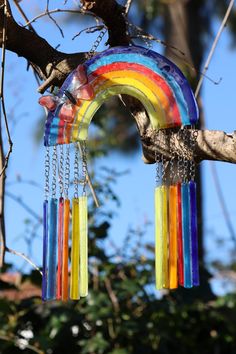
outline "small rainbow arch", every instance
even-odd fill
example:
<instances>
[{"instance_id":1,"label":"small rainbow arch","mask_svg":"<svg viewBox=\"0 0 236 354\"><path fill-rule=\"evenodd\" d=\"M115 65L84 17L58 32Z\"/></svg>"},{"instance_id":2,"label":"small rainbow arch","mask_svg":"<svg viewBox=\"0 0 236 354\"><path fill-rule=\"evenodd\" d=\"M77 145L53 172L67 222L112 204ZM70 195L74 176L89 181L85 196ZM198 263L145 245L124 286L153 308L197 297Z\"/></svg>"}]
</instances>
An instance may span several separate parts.
<instances>
[{"instance_id":1,"label":"small rainbow arch","mask_svg":"<svg viewBox=\"0 0 236 354\"><path fill-rule=\"evenodd\" d=\"M183 125L195 125L198 119L198 108L192 91L186 78L176 65L163 56L148 49L136 46L128 47L117 47L109 49L95 56L83 64L87 73L88 83L92 88L94 95L92 99L77 99L73 107L73 119L68 121L60 118L60 109L64 103L60 104L54 111L49 111L45 127L44 145L48 146L60 144L71 143L81 140L86 140L89 126L94 115L104 102L112 96L120 94L126 94L135 97L142 103L146 110L150 120L151 125L153 129L162 129L172 127L177 127ZM74 73L73 71L65 81L58 93L59 98L63 97L65 90L70 91Z\"/></svg>"}]
</instances>

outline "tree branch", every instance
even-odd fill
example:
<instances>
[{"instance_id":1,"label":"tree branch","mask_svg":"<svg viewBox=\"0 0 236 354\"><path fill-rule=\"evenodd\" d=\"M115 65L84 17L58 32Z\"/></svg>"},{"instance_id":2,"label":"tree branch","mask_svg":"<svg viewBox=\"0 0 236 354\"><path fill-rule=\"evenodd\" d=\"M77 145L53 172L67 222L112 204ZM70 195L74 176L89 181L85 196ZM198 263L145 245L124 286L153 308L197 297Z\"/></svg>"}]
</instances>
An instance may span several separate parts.
<instances>
[{"instance_id":1,"label":"tree branch","mask_svg":"<svg viewBox=\"0 0 236 354\"><path fill-rule=\"evenodd\" d=\"M147 163L155 163L155 153L160 153L165 155L167 159L170 159L174 149L179 156L183 156L189 160L193 159L198 163L204 160L210 160L227 162L232 163L236 163L236 132L229 134L222 131L204 130L196 130L197 134L197 138L194 150L193 151L190 134L192 134L191 130L186 130L185 137L184 139L179 137L179 132L175 129L169 129L168 132L164 131L159 131L158 135L152 130L142 135L141 138L143 148L144 162ZM170 142L170 134L172 135Z\"/></svg>"},{"instance_id":2,"label":"tree branch","mask_svg":"<svg viewBox=\"0 0 236 354\"><path fill-rule=\"evenodd\" d=\"M87 58L87 53L82 52L70 54L60 52L50 46L46 40L42 38L35 33L17 24L13 17L8 2L7 17L8 34L7 39L6 48L25 58L36 66L41 78L46 81L39 87L39 92L43 93L49 86L61 86L68 75L76 66ZM88 11L96 16L100 17L108 29L109 35L108 43L112 46L119 45L126 45L130 43L130 39L127 33L125 14L125 8L121 6L114 0L80 0L84 11ZM155 159L155 152L161 152L169 159L171 154L169 136L165 131L161 132L162 137L161 142L157 141L155 132L151 129L149 119L142 105L136 99L126 96L122 96L123 101L132 114L136 121L138 128L143 148L144 161L147 163L154 163ZM199 162L203 160L212 160L236 163L236 152L235 134L228 134L218 131L199 130L194 155L195 161ZM183 148L185 155L187 149L190 158L192 158L192 154L189 143L180 140L177 132L173 131L172 139L179 154L183 154ZM3 20L4 16L2 7L0 7L0 34L3 27ZM0 6L4 4L4 0L0 0Z\"/></svg>"}]
</instances>

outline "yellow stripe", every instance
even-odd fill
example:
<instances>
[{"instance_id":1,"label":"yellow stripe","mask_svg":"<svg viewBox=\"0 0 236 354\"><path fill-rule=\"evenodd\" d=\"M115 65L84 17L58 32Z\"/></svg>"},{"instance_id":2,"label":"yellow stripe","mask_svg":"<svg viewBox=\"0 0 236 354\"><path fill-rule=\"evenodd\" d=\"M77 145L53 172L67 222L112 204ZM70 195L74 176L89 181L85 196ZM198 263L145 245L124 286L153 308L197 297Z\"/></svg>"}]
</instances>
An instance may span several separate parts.
<instances>
[{"instance_id":1,"label":"yellow stripe","mask_svg":"<svg viewBox=\"0 0 236 354\"><path fill-rule=\"evenodd\" d=\"M87 217L88 219L87 210L87 196L82 196L80 197L79 198L79 214L80 220L79 224L80 232L80 296L83 297L87 296L88 292L88 234Z\"/></svg>"},{"instance_id":2,"label":"yellow stripe","mask_svg":"<svg viewBox=\"0 0 236 354\"><path fill-rule=\"evenodd\" d=\"M167 186L163 186L161 187L162 195L162 200L163 206L162 204L163 216L162 214L163 220L163 225L162 229L163 235L162 233L163 245L163 287L168 289L169 287L169 282L168 261L169 255L168 248L169 244L168 229L168 188Z\"/></svg>"},{"instance_id":3,"label":"yellow stripe","mask_svg":"<svg viewBox=\"0 0 236 354\"><path fill-rule=\"evenodd\" d=\"M74 300L78 300L80 298L79 289L79 259L80 249L79 251L80 245L79 224L79 199L77 198L73 198L72 203L72 237L71 258L71 272L70 293L70 298Z\"/></svg>"},{"instance_id":4,"label":"yellow stripe","mask_svg":"<svg viewBox=\"0 0 236 354\"><path fill-rule=\"evenodd\" d=\"M141 78L143 82L141 82L135 78L133 78L130 71L119 72L120 73L127 74L128 77L119 77L111 76L117 72L111 72L102 76L109 79L103 83L95 85L95 98L91 101L84 101L76 113L72 133L72 141L83 140L87 137L87 130L93 116L103 102L111 96L124 93L136 97L143 104L147 111L153 128L158 128L167 125L167 119L168 119L171 124L169 117L167 118L165 112L166 106L169 103L163 93L158 98L156 95L151 89L159 88L143 76L136 75L137 78ZM98 95L104 91L102 96ZM82 122L82 126L80 126L81 120Z\"/></svg>"},{"instance_id":5,"label":"yellow stripe","mask_svg":"<svg viewBox=\"0 0 236 354\"><path fill-rule=\"evenodd\" d=\"M105 78L108 80L114 80L114 78L129 78L134 79L144 84L145 85L145 89L148 88L156 97L158 101L158 104L162 110L164 115L166 111L170 111L170 107L168 98L167 97L161 88L154 83L154 81L150 80L150 78L142 73L130 70L116 70L118 71L114 71L102 74L101 77L102 79ZM99 83L96 83L98 84L94 86L95 91L96 93L98 88L99 90ZM172 123L172 120L170 120L170 123ZM148 96L148 94L145 95Z\"/></svg>"},{"instance_id":6,"label":"yellow stripe","mask_svg":"<svg viewBox=\"0 0 236 354\"><path fill-rule=\"evenodd\" d=\"M163 288L163 273L162 269L163 259L163 240L162 236L163 232L163 200L162 187L156 187L155 190L155 264L156 284L156 288L159 290Z\"/></svg>"}]
</instances>

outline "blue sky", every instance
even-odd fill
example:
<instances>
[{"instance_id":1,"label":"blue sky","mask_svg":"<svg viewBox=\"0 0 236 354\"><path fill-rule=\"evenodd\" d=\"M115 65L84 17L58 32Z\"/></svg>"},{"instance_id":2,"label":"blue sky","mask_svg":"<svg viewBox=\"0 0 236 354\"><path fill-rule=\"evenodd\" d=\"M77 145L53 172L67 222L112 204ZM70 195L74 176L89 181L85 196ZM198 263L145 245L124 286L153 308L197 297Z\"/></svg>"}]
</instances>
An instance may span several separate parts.
<instances>
[{"instance_id":1,"label":"blue sky","mask_svg":"<svg viewBox=\"0 0 236 354\"><path fill-rule=\"evenodd\" d=\"M31 71L26 71L26 61L11 53L7 53L5 92L7 109L11 123L12 138L14 145L7 174L7 192L21 198L34 212L40 216L42 207L43 195L44 163L44 154L43 143L36 146L33 136L40 118L43 113L37 102L40 96L37 92L37 85ZM121 208L117 210L117 215L113 222L111 236L120 246L129 228L142 228L147 221L153 222L154 209L153 202L153 192L155 185L155 167L143 164L140 150L136 154L125 158L118 154L112 154L98 162L98 166L104 165L121 171L129 169L130 173L120 177L114 189L121 199ZM236 77L235 66L235 51L230 46L230 39L226 29L222 36L208 72L209 76L216 80L222 76L222 82L217 87L205 79L202 96L205 112L206 128L232 132L235 128L235 93L234 84ZM218 259L228 261L228 252L232 245L214 185L209 162L203 162L204 232L204 238L207 254L207 260ZM35 26L41 36L45 37L53 46L62 43L60 50L70 52L85 51L90 49L95 35L86 35L82 38L71 42L72 37L79 29L74 21L65 25L65 40L61 40L59 32L48 19L40 20ZM29 253L22 237L25 233L26 224L22 222L30 215L18 203L7 196L6 207L7 245L12 248L22 252ZM235 204L236 194L235 178L236 166L229 164L217 162L216 167L231 219L236 230L236 208ZM38 238L33 244L33 249L31 257L37 264L41 264L42 243L41 228L37 232ZM147 240L154 240L154 227L150 225L146 236ZM22 265L22 261L8 254L7 259L18 266ZM32 186L24 183L14 183L20 178L24 181L34 181L38 183L39 187ZM30 14L38 13L39 9L33 7ZM224 247L218 242L218 238L225 240ZM216 33L219 23L215 21L214 32ZM152 48L158 51L163 50L159 45ZM55 9L62 1L54 1ZM28 14L27 7L27 1L22 2ZM218 293L222 290L217 286Z\"/></svg>"}]
</instances>

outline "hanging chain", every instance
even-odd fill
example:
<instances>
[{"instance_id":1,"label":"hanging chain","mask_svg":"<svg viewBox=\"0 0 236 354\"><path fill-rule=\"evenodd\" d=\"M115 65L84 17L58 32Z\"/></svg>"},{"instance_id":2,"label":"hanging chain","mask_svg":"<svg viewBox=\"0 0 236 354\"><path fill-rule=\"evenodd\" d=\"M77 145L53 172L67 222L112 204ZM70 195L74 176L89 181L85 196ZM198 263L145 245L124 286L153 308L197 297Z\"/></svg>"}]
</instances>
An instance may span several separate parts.
<instances>
[{"instance_id":1,"label":"hanging chain","mask_svg":"<svg viewBox=\"0 0 236 354\"><path fill-rule=\"evenodd\" d=\"M75 152L74 169L74 198L78 198L79 194L78 192L79 186L79 150L78 143L76 143L74 144Z\"/></svg>"},{"instance_id":2,"label":"hanging chain","mask_svg":"<svg viewBox=\"0 0 236 354\"><path fill-rule=\"evenodd\" d=\"M155 150L155 155L156 171L156 177L155 175L156 187L157 187L161 181L161 176L162 172L161 167L161 154L159 153ZM159 129L156 134L156 145L159 149L160 143L160 134Z\"/></svg>"},{"instance_id":3,"label":"hanging chain","mask_svg":"<svg viewBox=\"0 0 236 354\"><path fill-rule=\"evenodd\" d=\"M177 168L177 172L179 180L181 183L184 179L184 160L183 156L184 156L182 151L181 140L182 142L183 128L179 129L177 136L177 140L179 141L180 149L180 153L178 155Z\"/></svg>"},{"instance_id":4,"label":"hanging chain","mask_svg":"<svg viewBox=\"0 0 236 354\"><path fill-rule=\"evenodd\" d=\"M56 192L57 176L57 146L55 146L53 147L52 164L52 198L56 198Z\"/></svg>"},{"instance_id":5,"label":"hanging chain","mask_svg":"<svg viewBox=\"0 0 236 354\"><path fill-rule=\"evenodd\" d=\"M184 170L183 174L184 182L187 183L189 179L189 159L187 155L187 154L186 146L188 146L188 142L189 138L188 129L185 127L183 130L183 149L184 154L183 161L183 170Z\"/></svg>"},{"instance_id":6,"label":"hanging chain","mask_svg":"<svg viewBox=\"0 0 236 354\"><path fill-rule=\"evenodd\" d=\"M50 192L50 180L49 182L50 176L50 149L47 145L45 153L45 186L44 190L45 194L45 200L48 200Z\"/></svg>"},{"instance_id":7,"label":"hanging chain","mask_svg":"<svg viewBox=\"0 0 236 354\"><path fill-rule=\"evenodd\" d=\"M87 59L91 59L94 55L96 52L96 51L102 40L107 31L107 28L104 28L99 34L92 47L88 53L87 55Z\"/></svg>"},{"instance_id":8,"label":"hanging chain","mask_svg":"<svg viewBox=\"0 0 236 354\"><path fill-rule=\"evenodd\" d=\"M59 169L58 173L59 179L59 183L60 195L61 199L63 197L64 189L64 146L62 145L60 145L60 152Z\"/></svg>"},{"instance_id":9,"label":"hanging chain","mask_svg":"<svg viewBox=\"0 0 236 354\"><path fill-rule=\"evenodd\" d=\"M86 194L87 175L87 152L86 141L82 141L81 145L82 153L82 172L83 188L83 196L87 195Z\"/></svg>"},{"instance_id":10,"label":"hanging chain","mask_svg":"<svg viewBox=\"0 0 236 354\"><path fill-rule=\"evenodd\" d=\"M64 191L65 199L68 199L68 195L70 182L70 144L68 144L67 146L66 144L66 148L65 165L65 176Z\"/></svg>"},{"instance_id":11,"label":"hanging chain","mask_svg":"<svg viewBox=\"0 0 236 354\"><path fill-rule=\"evenodd\" d=\"M194 155L196 143L198 135L198 130L194 129L191 130L190 140L190 144L192 155L192 157L190 161L190 180L194 180L195 179L196 171L196 164L194 160Z\"/></svg>"},{"instance_id":12,"label":"hanging chain","mask_svg":"<svg viewBox=\"0 0 236 354\"><path fill-rule=\"evenodd\" d=\"M174 161L176 157L175 143L174 136L174 132L171 131L170 134L170 156L171 154L170 163L170 184L171 184L175 177L175 166Z\"/></svg>"}]
</instances>

